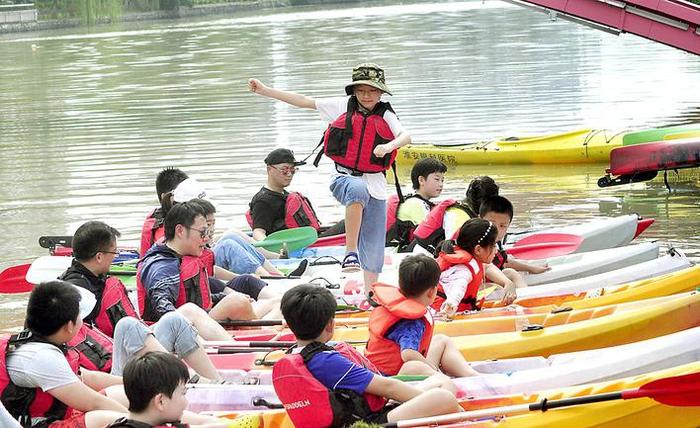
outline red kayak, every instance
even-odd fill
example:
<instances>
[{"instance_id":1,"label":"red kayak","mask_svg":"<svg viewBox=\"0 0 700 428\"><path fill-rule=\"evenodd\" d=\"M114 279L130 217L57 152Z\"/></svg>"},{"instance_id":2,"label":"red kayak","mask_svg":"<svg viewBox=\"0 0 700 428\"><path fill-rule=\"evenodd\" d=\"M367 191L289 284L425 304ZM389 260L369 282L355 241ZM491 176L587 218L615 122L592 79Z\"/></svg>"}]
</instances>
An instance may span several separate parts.
<instances>
[{"instance_id":1,"label":"red kayak","mask_svg":"<svg viewBox=\"0 0 700 428\"><path fill-rule=\"evenodd\" d=\"M671 140L619 147L612 150L610 156L610 166L606 171L608 175L598 180L598 186L605 187L642 181L650 180L657 176L658 171L696 167L700 167L700 138L689 138L685 139ZM611 175L617 177L611 179Z\"/></svg>"}]
</instances>

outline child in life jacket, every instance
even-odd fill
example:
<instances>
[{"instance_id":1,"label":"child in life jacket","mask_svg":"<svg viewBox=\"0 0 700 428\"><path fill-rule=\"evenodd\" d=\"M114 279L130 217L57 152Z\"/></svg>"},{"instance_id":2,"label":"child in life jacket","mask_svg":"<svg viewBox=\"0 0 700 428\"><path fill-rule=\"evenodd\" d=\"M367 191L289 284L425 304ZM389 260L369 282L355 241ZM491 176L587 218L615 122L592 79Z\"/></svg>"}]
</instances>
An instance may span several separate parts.
<instances>
[{"instance_id":1,"label":"child in life jacket","mask_svg":"<svg viewBox=\"0 0 700 428\"><path fill-rule=\"evenodd\" d=\"M471 218L477 218L481 203L487 198L499 195L499 187L491 177L481 176L473 179L467 187L464 200L458 201L449 198L436 205L414 231L414 243L407 249L411 250L416 244L431 252L435 252L438 244L444 240L455 239L457 233L462 225Z\"/></svg>"},{"instance_id":2,"label":"child in life jacket","mask_svg":"<svg viewBox=\"0 0 700 428\"><path fill-rule=\"evenodd\" d=\"M388 198L386 245L398 247L399 252L404 251L406 246L410 244L413 239L414 230L425 218L436 205L431 199L439 197L443 190L444 176L448 167L442 162L433 158L424 158L415 163L411 171L411 178L414 194L406 195L402 203L397 195L393 195Z\"/></svg>"},{"instance_id":3,"label":"child in life jacket","mask_svg":"<svg viewBox=\"0 0 700 428\"><path fill-rule=\"evenodd\" d=\"M455 241L446 241L440 244L437 260L441 271L436 300L431 305L442 317L452 317L455 312L460 312L480 309L480 303L477 298L479 290L486 287L485 279L501 286L504 293L503 304L511 304L516 298L515 285L496 267L492 263L497 250L496 241L498 232L494 223L478 218L467 220L460 229Z\"/></svg>"},{"instance_id":4,"label":"child in life jacket","mask_svg":"<svg viewBox=\"0 0 700 428\"><path fill-rule=\"evenodd\" d=\"M495 266L502 270L503 274L515 284L517 288L526 287L527 285L523 277L519 272L527 272L533 274L539 274L547 271L551 267L545 266L530 264L511 256L507 254L502 245L512 220L514 211L512 203L506 198L501 196L495 196L485 200L481 205L479 213L479 217L496 225L498 231L497 242L497 252L493 262Z\"/></svg>"},{"instance_id":5,"label":"child in life jacket","mask_svg":"<svg viewBox=\"0 0 700 428\"><path fill-rule=\"evenodd\" d=\"M345 342L332 347L325 343L334 336L336 300L329 290L310 284L296 286L285 293L282 299L282 310L286 323L297 338L297 348L276 363L273 369L273 386L296 428L338 427L345 426L359 420L376 423L383 423L412 418L436 415L462 411L454 395L454 384L443 375L432 376L418 385L412 385L380 375L372 363Z\"/></svg>"},{"instance_id":6,"label":"child in life jacket","mask_svg":"<svg viewBox=\"0 0 700 428\"><path fill-rule=\"evenodd\" d=\"M160 352L151 352L133 359L125 366L123 378L124 384L124 391L129 403L129 414L110 424L107 428L154 428L163 427L186 428L226 428L230 425L226 421L213 417L189 414L188 418L189 424L180 423L188 403L186 396L186 384L189 376L186 365L171 354Z\"/></svg>"},{"instance_id":7,"label":"child in life jacket","mask_svg":"<svg viewBox=\"0 0 700 428\"><path fill-rule=\"evenodd\" d=\"M334 196L345 208L346 252L342 265L343 272L354 272L363 270L365 293L369 292L370 285L376 281L383 268L386 219L386 205L387 195L385 174L394 162L398 148L410 143L411 137L404 129L390 105L380 100L384 93L391 94L385 82L384 70L374 63L364 63L356 66L352 72L352 82L345 86L346 97L316 99L306 96L269 87L256 79L249 79L248 85L251 92L282 101L297 107L317 110L329 125L323 136L324 153L334 161L334 167L330 189Z\"/></svg>"},{"instance_id":8,"label":"child in life jacket","mask_svg":"<svg viewBox=\"0 0 700 428\"><path fill-rule=\"evenodd\" d=\"M433 319L429 307L434 300L438 291L438 281L441 272L435 260L427 255L417 255L404 258L399 267L399 288L392 285L377 283L373 285L372 299L378 306L372 311L369 321L369 338L364 355L385 375L405 374L410 375L429 375L441 371L449 376L464 377L477 374L464 359L449 337L441 334L433 335Z\"/></svg>"}]
</instances>

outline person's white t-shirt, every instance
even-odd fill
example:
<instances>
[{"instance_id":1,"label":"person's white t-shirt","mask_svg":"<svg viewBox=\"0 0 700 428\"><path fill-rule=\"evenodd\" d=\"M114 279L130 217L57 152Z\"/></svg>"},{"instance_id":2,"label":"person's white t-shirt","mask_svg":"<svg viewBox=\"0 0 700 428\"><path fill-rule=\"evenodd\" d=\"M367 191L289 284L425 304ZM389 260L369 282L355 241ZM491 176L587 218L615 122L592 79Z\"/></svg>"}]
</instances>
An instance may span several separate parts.
<instances>
[{"instance_id":1,"label":"person's white t-shirt","mask_svg":"<svg viewBox=\"0 0 700 428\"><path fill-rule=\"evenodd\" d=\"M331 98L324 98L316 99L316 108L320 114L323 120L330 123L334 121L342 114L347 112L347 105L349 97L335 97ZM387 200L386 179L384 173L364 173L361 178L367 183L368 190L371 196L376 199L383 200ZM397 116L392 112L387 110L384 114L383 117L395 137L402 133L404 130ZM332 176L334 177L339 174L333 164L333 171Z\"/></svg>"},{"instance_id":2,"label":"person's white t-shirt","mask_svg":"<svg viewBox=\"0 0 700 428\"><path fill-rule=\"evenodd\" d=\"M7 357L6 366L10 379L16 386L31 388L40 388L45 392L49 392L54 389L81 381L72 370L65 356L57 347L47 343L31 342L21 346ZM32 418L33 426L46 418Z\"/></svg>"},{"instance_id":3,"label":"person's white t-shirt","mask_svg":"<svg viewBox=\"0 0 700 428\"><path fill-rule=\"evenodd\" d=\"M78 377L72 370L64 354L56 347L47 343L31 342L21 346L7 357L7 370L10 378L16 386L31 388L40 388L45 392L80 381Z\"/></svg>"}]
</instances>

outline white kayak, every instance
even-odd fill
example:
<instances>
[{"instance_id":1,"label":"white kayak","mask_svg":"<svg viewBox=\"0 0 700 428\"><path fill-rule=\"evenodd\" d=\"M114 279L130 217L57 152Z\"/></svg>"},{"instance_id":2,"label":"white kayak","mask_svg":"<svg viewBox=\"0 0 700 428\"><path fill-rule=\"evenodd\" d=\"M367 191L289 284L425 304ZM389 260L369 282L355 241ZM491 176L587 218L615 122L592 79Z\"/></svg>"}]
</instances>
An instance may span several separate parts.
<instances>
[{"instance_id":1,"label":"white kayak","mask_svg":"<svg viewBox=\"0 0 700 428\"><path fill-rule=\"evenodd\" d=\"M666 254L658 258L607 272L572 280L550 283L519 289L517 293L519 298L528 298L572 294L599 288L613 286L663 275L690 267L692 264L683 253L675 249L669 249Z\"/></svg>"},{"instance_id":2,"label":"white kayak","mask_svg":"<svg viewBox=\"0 0 700 428\"><path fill-rule=\"evenodd\" d=\"M553 355L548 358L534 357L474 362L470 365L481 374L477 376L454 379L460 396L480 398L498 395L519 394L623 378L673 367L700 360L700 326L675 333L625 345L599 349ZM262 398L273 403L279 402L271 385L271 371L247 372L229 370L221 372L222 376L233 382L253 381L260 382L257 386L241 385L203 386L188 390L189 409L194 411L215 410L243 410L264 409L264 406L253 406L253 399Z\"/></svg>"},{"instance_id":3,"label":"white kayak","mask_svg":"<svg viewBox=\"0 0 700 428\"><path fill-rule=\"evenodd\" d=\"M575 279L611 271L658 258L659 254L659 243L651 242L606 249L573 254L528 262L537 265L548 264L552 269L540 274L521 273L528 285L536 285Z\"/></svg>"},{"instance_id":4,"label":"white kayak","mask_svg":"<svg viewBox=\"0 0 700 428\"><path fill-rule=\"evenodd\" d=\"M527 237L542 233L570 234L582 237L583 239L576 251L578 253L618 247L629 244L637 235L637 230L640 220L638 214L632 214L615 217L597 218L593 220L579 224L563 227L549 228L541 231L525 234L518 235L508 242L513 243Z\"/></svg>"}]
</instances>

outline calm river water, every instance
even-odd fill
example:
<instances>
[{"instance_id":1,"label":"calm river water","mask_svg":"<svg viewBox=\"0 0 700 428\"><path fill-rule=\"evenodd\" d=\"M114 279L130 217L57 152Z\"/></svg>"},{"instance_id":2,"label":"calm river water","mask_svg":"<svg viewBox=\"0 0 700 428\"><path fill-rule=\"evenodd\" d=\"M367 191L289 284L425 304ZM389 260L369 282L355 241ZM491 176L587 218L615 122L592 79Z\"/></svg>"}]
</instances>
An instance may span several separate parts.
<instances>
[{"instance_id":1,"label":"calm river water","mask_svg":"<svg viewBox=\"0 0 700 428\"><path fill-rule=\"evenodd\" d=\"M354 5L349 7L276 9L186 22L175 21L3 36L0 40L0 214L0 268L27 262L47 252L36 245L40 234L70 234L84 221L98 218L120 229L124 240L137 241L144 216L157 203L153 179L164 166L178 166L205 184L219 211L217 227L244 226L247 203L265 180L264 155L274 147L285 146L305 155L315 146L325 126L315 112L296 109L247 93L246 80L254 76L269 84L318 97L342 95L353 64L370 60L382 64L395 95L389 98L416 143L457 143L515 135L549 133L588 127L622 129L700 122L700 61L689 54L629 35L618 37L498 1L487 1ZM515 229L552 224L574 224L590 218L635 212L658 220L644 236L682 247L694 260L700 256L697 174L683 173L669 194L661 181L601 190L595 185L606 165L584 166L523 166L463 167L449 172L445 196L460 196L469 178L488 173L502 184L502 193L516 203ZM306 166L296 177L292 187L310 195L323 221L339 218L343 213L329 193L325 171ZM17 325L22 317L24 296L0 296L0 328ZM399 173L410 184L407 169Z\"/></svg>"}]
</instances>

